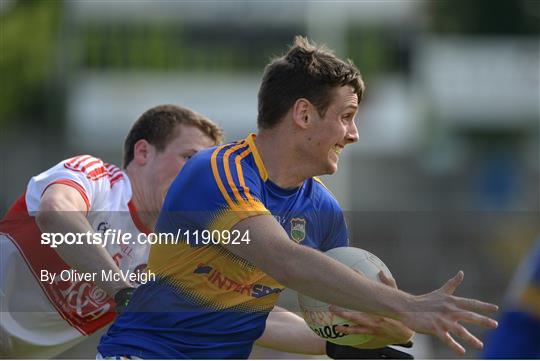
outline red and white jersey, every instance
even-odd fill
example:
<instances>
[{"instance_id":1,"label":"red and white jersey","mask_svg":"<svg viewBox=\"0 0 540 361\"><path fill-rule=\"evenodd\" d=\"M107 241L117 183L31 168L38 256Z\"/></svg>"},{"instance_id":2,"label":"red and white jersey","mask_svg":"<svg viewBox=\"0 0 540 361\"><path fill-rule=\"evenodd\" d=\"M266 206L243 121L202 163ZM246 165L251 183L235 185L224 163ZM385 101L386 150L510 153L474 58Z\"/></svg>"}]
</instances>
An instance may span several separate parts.
<instances>
[{"instance_id":1,"label":"red and white jersey","mask_svg":"<svg viewBox=\"0 0 540 361\"><path fill-rule=\"evenodd\" d=\"M41 270L57 273L70 268L49 245L41 244L41 232L37 226L34 217L39 208L40 200L45 190L53 184L63 184L74 188L80 193L87 206L87 218L95 232L104 232L108 229L131 233L134 240L141 233L150 233L141 223L131 201L132 189L127 174L117 167L89 155L84 155L65 160L31 179L24 194L19 198L0 222L0 293L1 317L0 354L10 355L9 351L14 338L28 344L50 346L73 343L78 338L91 334L111 322L115 317L113 300L91 281L62 281L57 276L53 282L41 281ZM129 245L107 244L106 249L123 271L136 272L145 270L150 246L134 243Z\"/></svg>"}]
</instances>

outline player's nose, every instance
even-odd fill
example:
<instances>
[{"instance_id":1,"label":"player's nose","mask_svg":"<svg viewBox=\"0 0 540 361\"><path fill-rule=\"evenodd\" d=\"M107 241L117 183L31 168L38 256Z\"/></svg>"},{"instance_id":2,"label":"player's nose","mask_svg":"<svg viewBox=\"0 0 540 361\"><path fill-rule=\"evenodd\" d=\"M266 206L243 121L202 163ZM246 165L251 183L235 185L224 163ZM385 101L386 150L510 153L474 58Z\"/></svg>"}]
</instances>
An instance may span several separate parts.
<instances>
[{"instance_id":1,"label":"player's nose","mask_svg":"<svg viewBox=\"0 0 540 361\"><path fill-rule=\"evenodd\" d=\"M353 143L357 142L359 138L358 129L356 125L355 121L351 121L349 126L347 130L346 139L347 143Z\"/></svg>"}]
</instances>

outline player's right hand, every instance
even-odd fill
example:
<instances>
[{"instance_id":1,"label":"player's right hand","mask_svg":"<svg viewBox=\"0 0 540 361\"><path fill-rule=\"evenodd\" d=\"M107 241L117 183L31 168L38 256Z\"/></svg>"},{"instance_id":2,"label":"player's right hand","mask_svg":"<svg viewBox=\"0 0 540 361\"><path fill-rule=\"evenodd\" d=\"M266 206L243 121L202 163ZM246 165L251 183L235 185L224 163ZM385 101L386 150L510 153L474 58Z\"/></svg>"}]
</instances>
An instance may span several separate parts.
<instances>
[{"instance_id":1,"label":"player's right hand","mask_svg":"<svg viewBox=\"0 0 540 361\"><path fill-rule=\"evenodd\" d=\"M410 310L402 314L401 321L410 328L418 332L436 336L449 347L459 354L465 354L465 348L455 340L456 335L469 345L478 349L483 348L483 343L466 329L460 322L466 322L488 328L496 328L498 322L481 314L497 311L499 306L477 300L452 296L456 289L462 282L465 274L460 270L453 278L448 281L439 289L427 294L413 297L413 302Z\"/></svg>"}]
</instances>

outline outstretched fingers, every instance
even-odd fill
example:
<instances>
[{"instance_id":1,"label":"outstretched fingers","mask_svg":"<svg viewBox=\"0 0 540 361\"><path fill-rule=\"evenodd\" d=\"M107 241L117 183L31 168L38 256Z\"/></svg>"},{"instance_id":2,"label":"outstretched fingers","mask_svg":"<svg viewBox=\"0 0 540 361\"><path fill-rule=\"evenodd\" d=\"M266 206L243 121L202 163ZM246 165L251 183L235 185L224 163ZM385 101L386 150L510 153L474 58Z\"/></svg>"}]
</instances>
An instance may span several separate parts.
<instances>
[{"instance_id":1,"label":"outstretched fingers","mask_svg":"<svg viewBox=\"0 0 540 361\"><path fill-rule=\"evenodd\" d=\"M440 289L443 292L450 295L454 293L458 286L462 283L464 278L464 274L463 271L459 271L456 275L445 283Z\"/></svg>"},{"instance_id":2,"label":"outstretched fingers","mask_svg":"<svg viewBox=\"0 0 540 361\"><path fill-rule=\"evenodd\" d=\"M498 325L497 321L488 317L469 311L463 311L458 313L458 318L459 320L480 326L487 328L496 328Z\"/></svg>"},{"instance_id":3,"label":"outstretched fingers","mask_svg":"<svg viewBox=\"0 0 540 361\"><path fill-rule=\"evenodd\" d=\"M335 331L348 334L373 334L374 332L372 321L371 317L364 313L356 311L352 311L341 308L334 305L331 305L329 309L332 313L343 318L355 323L355 325L345 326L337 326Z\"/></svg>"},{"instance_id":4,"label":"outstretched fingers","mask_svg":"<svg viewBox=\"0 0 540 361\"><path fill-rule=\"evenodd\" d=\"M429 333L435 335L449 347L462 356L465 352L464 347L457 342L453 337L460 337L466 344L479 349L483 347L482 342L472 334L462 325L458 322L465 322L489 328L496 328L498 322L482 314L498 311L498 306L493 304L473 299L464 298L452 296L464 279L464 273L460 270L454 277L449 280L438 290L423 296L422 299L425 308L433 307L435 317L431 319L432 325L424 324L423 331L421 326L417 331ZM416 320L407 320L414 325Z\"/></svg>"},{"instance_id":5,"label":"outstretched fingers","mask_svg":"<svg viewBox=\"0 0 540 361\"><path fill-rule=\"evenodd\" d=\"M362 312L356 311L347 310L334 305L330 305L329 309L332 313L343 318L356 323L366 325L370 325L372 321L371 317L374 317L366 314Z\"/></svg>"},{"instance_id":6,"label":"outstretched fingers","mask_svg":"<svg viewBox=\"0 0 540 361\"><path fill-rule=\"evenodd\" d=\"M475 312L486 313L492 313L498 311L498 306L494 304L489 303L473 299L464 298L458 297L454 298L459 307L463 309Z\"/></svg>"},{"instance_id":7,"label":"outstretched fingers","mask_svg":"<svg viewBox=\"0 0 540 361\"><path fill-rule=\"evenodd\" d=\"M459 354L463 355L465 351L464 347L455 340L452 336L456 336L460 338L468 345L477 349L483 349L483 343L456 320L452 322L447 321L442 321L437 328L438 328L436 335L447 345ZM481 325L491 325L491 321L495 321L486 317L467 311L465 312L459 312L457 319Z\"/></svg>"},{"instance_id":8,"label":"outstretched fingers","mask_svg":"<svg viewBox=\"0 0 540 361\"><path fill-rule=\"evenodd\" d=\"M444 343L457 353L461 355L464 355L466 351L464 347L459 344L450 334L449 332L444 330L440 330L437 334L437 337Z\"/></svg>"},{"instance_id":9,"label":"outstretched fingers","mask_svg":"<svg viewBox=\"0 0 540 361\"><path fill-rule=\"evenodd\" d=\"M482 349L483 345L483 343L477 338L473 335L464 327L460 324L456 322L453 326L451 332L459 337L471 346L478 349Z\"/></svg>"}]
</instances>

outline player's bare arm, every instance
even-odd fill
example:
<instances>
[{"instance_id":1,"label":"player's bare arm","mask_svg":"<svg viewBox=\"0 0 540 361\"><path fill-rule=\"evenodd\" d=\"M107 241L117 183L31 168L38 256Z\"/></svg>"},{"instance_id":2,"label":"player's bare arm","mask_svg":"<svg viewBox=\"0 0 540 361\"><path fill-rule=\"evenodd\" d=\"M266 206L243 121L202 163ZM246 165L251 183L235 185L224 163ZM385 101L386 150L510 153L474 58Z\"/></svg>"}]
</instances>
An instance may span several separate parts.
<instances>
[{"instance_id":1,"label":"player's bare arm","mask_svg":"<svg viewBox=\"0 0 540 361\"><path fill-rule=\"evenodd\" d=\"M36 223L42 232L73 233L79 233L94 232L86 217L87 206L79 192L70 186L62 184L53 184L47 188L42 197L36 219ZM66 244L57 245L56 251L65 262L73 268L82 272L94 272L99 273L103 270L119 273L119 268L105 248L98 244L85 244L75 246ZM122 279L115 281L103 281L99 276L95 281L102 289L112 296L118 291L131 285Z\"/></svg>"},{"instance_id":2,"label":"player's bare arm","mask_svg":"<svg viewBox=\"0 0 540 361\"><path fill-rule=\"evenodd\" d=\"M472 347L481 348L484 344L457 321L462 321L490 328L496 327L496 321L480 314L496 311L498 306L476 300L457 297L452 295L463 279L463 272L459 273L438 290L419 296L414 296L399 290L371 281L318 251L307 248L290 241L283 229L272 216L262 215L249 218L239 222L234 228L244 232L249 229L251 240L250 244L224 246L230 251L254 264L282 284L310 296L338 306L392 318L400 321L414 331L434 335L459 354L465 354L465 348L454 339L455 335Z\"/></svg>"},{"instance_id":3,"label":"player's bare arm","mask_svg":"<svg viewBox=\"0 0 540 361\"><path fill-rule=\"evenodd\" d=\"M301 317L280 307L276 306L269 314L266 323L266 327L261 337L256 341L256 345L269 348L280 351L292 353L315 355L326 355L326 341L314 334Z\"/></svg>"}]
</instances>

